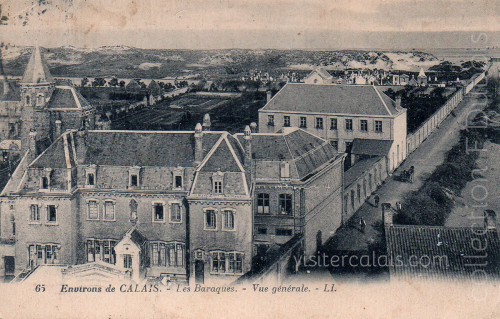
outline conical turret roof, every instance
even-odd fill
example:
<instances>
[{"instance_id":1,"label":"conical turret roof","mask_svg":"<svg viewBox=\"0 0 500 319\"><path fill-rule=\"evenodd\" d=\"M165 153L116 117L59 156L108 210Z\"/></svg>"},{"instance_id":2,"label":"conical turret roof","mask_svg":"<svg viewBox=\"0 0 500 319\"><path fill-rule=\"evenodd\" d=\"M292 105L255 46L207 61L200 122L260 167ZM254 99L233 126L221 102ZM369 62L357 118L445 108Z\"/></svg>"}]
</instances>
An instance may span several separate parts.
<instances>
[{"instance_id":1,"label":"conical turret roof","mask_svg":"<svg viewBox=\"0 0 500 319\"><path fill-rule=\"evenodd\" d=\"M31 56L24 74L21 83L26 84L36 84L51 83L55 81L49 71L47 64L42 55L38 46L34 50Z\"/></svg>"},{"instance_id":2,"label":"conical turret roof","mask_svg":"<svg viewBox=\"0 0 500 319\"><path fill-rule=\"evenodd\" d=\"M419 77L426 77L425 73L423 69L424 68L420 68L420 70L418 76Z\"/></svg>"}]
</instances>

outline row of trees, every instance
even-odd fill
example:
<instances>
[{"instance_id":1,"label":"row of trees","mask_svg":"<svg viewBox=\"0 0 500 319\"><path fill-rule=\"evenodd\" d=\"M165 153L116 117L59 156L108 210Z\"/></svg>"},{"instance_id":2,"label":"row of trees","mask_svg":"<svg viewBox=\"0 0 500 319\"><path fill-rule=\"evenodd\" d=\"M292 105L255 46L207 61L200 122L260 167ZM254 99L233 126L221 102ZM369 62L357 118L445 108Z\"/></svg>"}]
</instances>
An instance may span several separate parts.
<instances>
[{"instance_id":1,"label":"row of trees","mask_svg":"<svg viewBox=\"0 0 500 319\"><path fill-rule=\"evenodd\" d=\"M406 86L402 91L394 92L390 87L385 93L394 100L397 95L401 96L401 105L407 109L407 128L409 132L413 132L446 102L445 89L438 87L428 94L422 93L427 89L422 87L416 87Z\"/></svg>"},{"instance_id":2,"label":"row of trees","mask_svg":"<svg viewBox=\"0 0 500 319\"><path fill-rule=\"evenodd\" d=\"M106 86L106 84L110 87L116 87L125 88L127 84L124 80L120 80L115 77L111 78L108 82L104 77L96 77L92 82L86 77L84 77L81 82L81 87L91 86L94 87L102 87ZM154 81L158 85L160 89L165 91L172 90L176 87L183 87L188 86L188 81L175 81L174 85L170 83L158 82ZM140 89L144 89L145 91L149 87L140 79L133 79L139 85Z\"/></svg>"}]
</instances>

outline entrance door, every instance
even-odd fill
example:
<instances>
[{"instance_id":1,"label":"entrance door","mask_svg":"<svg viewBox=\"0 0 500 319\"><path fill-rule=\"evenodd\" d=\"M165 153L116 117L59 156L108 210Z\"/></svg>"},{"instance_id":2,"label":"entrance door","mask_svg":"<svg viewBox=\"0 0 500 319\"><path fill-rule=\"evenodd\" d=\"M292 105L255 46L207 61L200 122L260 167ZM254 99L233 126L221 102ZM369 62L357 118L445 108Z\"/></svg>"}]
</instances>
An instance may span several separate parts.
<instances>
[{"instance_id":1,"label":"entrance door","mask_svg":"<svg viewBox=\"0 0 500 319\"><path fill-rule=\"evenodd\" d=\"M5 256L4 259L5 277L13 276L15 271L15 260L13 256Z\"/></svg>"},{"instance_id":2,"label":"entrance door","mask_svg":"<svg viewBox=\"0 0 500 319\"><path fill-rule=\"evenodd\" d=\"M204 264L203 260L196 260L195 263L195 283L202 284L204 283Z\"/></svg>"}]
</instances>

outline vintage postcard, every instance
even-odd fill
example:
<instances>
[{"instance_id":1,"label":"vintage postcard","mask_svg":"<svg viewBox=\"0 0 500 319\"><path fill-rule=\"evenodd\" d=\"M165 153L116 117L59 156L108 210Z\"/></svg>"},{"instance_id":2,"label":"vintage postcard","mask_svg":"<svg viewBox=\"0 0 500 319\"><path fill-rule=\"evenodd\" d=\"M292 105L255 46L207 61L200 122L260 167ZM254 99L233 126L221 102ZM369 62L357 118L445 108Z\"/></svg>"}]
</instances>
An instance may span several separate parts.
<instances>
[{"instance_id":1,"label":"vintage postcard","mask_svg":"<svg viewBox=\"0 0 500 319\"><path fill-rule=\"evenodd\" d=\"M499 318L500 250L500 2L485 0L61 0L0 0L0 318L216 318Z\"/></svg>"}]
</instances>

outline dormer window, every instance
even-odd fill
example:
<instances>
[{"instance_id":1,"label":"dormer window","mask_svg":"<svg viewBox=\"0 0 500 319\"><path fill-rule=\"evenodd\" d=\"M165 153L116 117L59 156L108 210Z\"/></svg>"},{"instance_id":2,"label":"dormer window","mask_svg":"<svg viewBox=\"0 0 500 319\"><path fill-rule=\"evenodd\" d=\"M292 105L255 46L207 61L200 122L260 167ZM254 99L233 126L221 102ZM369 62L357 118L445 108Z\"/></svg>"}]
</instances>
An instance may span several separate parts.
<instances>
[{"instance_id":1,"label":"dormer window","mask_svg":"<svg viewBox=\"0 0 500 319\"><path fill-rule=\"evenodd\" d=\"M43 178L42 176L42 187L40 188L44 189L48 189L49 187L49 181L48 177L44 176Z\"/></svg>"},{"instance_id":2,"label":"dormer window","mask_svg":"<svg viewBox=\"0 0 500 319\"><path fill-rule=\"evenodd\" d=\"M132 167L129 171L129 187L138 187L140 182L140 167Z\"/></svg>"},{"instance_id":3,"label":"dormer window","mask_svg":"<svg viewBox=\"0 0 500 319\"><path fill-rule=\"evenodd\" d=\"M86 168L86 186L89 187L94 187L96 183L96 167L95 165L91 165L91 166Z\"/></svg>"},{"instance_id":4,"label":"dormer window","mask_svg":"<svg viewBox=\"0 0 500 319\"><path fill-rule=\"evenodd\" d=\"M215 172L212 178L213 182L213 193L216 194L223 194L224 190L223 179L224 181L224 174L221 172L217 172L216 174Z\"/></svg>"},{"instance_id":5,"label":"dormer window","mask_svg":"<svg viewBox=\"0 0 500 319\"><path fill-rule=\"evenodd\" d=\"M87 184L90 186L94 186L95 184L95 175L91 173L87 174Z\"/></svg>"},{"instance_id":6,"label":"dormer window","mask_svg":"<svg viewBox=\"0 0 500 319\"><path fill-rule=\"evenodd\" d=\"M41 177L40 188L44 190L48 190L50 188L51 184L51 177L52 169L50 168L45 168L43 172Z\"/></svg>"},{"instance_id":7,"label":"dormer window","mask_svg":"<svg viewBox=\"0 0 500 319\"><path fill-rule=\"evenodd\" d=\"M285 179L291 178L290 177L290 167L289 163L283 162L281 162L280 165L280 178Z\"/></svg>"},{"instance_id":8,"label":"dormer window","mask_svg":"<svg viewBox=\"0 0 500 319\"><path fill-rule=\"evenodd\" d=\"M174 168L173 175L173 188L178 189L182 189L183 187L183 181L184 169L179 167L175 169Z\"/></svg>"},{"instance_id":9,"label":"dormer window","mask_svg":"<svg viewBox=\"0 0 500 319\"><path fill-rule=\"evenodd\" d=\"M138 175L136 174L131 174L130 179L130 186L134 187L138 186Z\"/></svg>"},{"instance_id":10,"label":"dormer window","mask_svg":"<svg viewBox=\"0 0 500 319\"><path fill-rule=\"evenodd\" d=\"M222 194L222 181L215 181L214 184L214 193L218 194Z\"/></svg>"}]
</instances>

